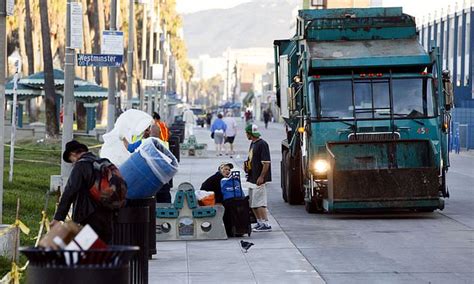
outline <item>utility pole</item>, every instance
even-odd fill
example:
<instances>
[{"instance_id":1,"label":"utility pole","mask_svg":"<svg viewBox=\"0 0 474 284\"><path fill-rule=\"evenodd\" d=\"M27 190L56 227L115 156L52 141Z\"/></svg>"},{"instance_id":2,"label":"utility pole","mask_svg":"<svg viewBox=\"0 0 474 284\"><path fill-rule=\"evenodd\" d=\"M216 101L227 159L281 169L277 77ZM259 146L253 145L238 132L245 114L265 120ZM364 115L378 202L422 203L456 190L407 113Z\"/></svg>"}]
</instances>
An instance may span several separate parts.
<instances>
[{"instance_id":1,"label":"utility pole","mask_svg":"<svg viewBox=\"0 0 474 284\"><path fill-rule=\"evenodd\" d=\"M134 0L129 0L129 23L128 40L127 63L127 109L132 109L133 84L132 79L133 81L133 64L134 42Z\"/></svg>"},{"instance_id":2,"label":"utility pole","mask_svg":"<svg viewBox=\"0 0 474 284\"><path fill-rule=\"evenodd\" d=\"M75 49L71 47L71 6L73 2L72 0L67 0L66 29L66 37L65 60L65 73L64 96L63 100L64 120L62 134L62 152L64 152L66 143L73 139L73 121L74 99L74 88L75 66ZM65 179L68 175L72 166L61 159L61 176Z\"/></svg>"},{"instance_id":3,"label":"utility pole","mask_svg":"<svg viewBox=\"0 0 474 284\"><path fill-rule=\"evenodd\" d=\"M109 83L108 88L108 103L107 124L107 132L111 132L114 127L115 121L116 99L116 67L109 67L108 72L108 79ZM111 0L110 24L110 30L114 31L118 28L116 26L117 12L117 0Z\"/></svg>"},{"instance_id":4,"label":"utility pole","mask_svg":"<svg viewBox=\"0 0 474 284\"><path fill-rule=\"evenodd\" d=\"M5 114L5 92L6 58L6 1L0 1L0 223L2 223L3 209L3 191L4 165L4 136Z\"/></svg>"}]
</instances>

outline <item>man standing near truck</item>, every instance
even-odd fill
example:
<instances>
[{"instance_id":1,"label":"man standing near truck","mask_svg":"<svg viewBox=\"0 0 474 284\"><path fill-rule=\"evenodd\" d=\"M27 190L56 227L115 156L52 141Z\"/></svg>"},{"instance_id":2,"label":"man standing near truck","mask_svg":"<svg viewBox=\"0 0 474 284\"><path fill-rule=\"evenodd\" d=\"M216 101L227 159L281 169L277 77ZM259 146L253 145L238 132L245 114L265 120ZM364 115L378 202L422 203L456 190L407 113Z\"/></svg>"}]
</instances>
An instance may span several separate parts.
<instances>
[{"instance_id":1,"label":"man standing near truck","mask_svg":"<svg viewBox=\"0 0 474 284\"><path fill-rule=\"evenodd\" d=\"M247 161L244 164L244 170L247 174L247 181L252 184L249 188L249 197L250 207L256 216L257 224L253 229L254 232L268 232L273 230L268 221L267 210L267 200L266 183L271 181L271 164L270 151L267 142L260 138L262 136L258 131L258 126L254 124L248 124L245 130L247 137L251 142Z\"/></svg>"}]
</instances>

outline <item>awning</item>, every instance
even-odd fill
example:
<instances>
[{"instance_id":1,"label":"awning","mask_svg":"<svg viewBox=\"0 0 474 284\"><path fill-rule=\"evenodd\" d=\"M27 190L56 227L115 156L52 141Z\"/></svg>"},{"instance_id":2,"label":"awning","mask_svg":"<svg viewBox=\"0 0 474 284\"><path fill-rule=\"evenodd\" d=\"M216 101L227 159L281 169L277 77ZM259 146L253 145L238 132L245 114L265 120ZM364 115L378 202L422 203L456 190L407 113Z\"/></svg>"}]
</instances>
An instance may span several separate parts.
<instances>
[{"instance_id":1,"label":"awning","mask_svg":"<svg viewBox=\"0 0 474 284\"><path fill-rule=\"evenodd\" d=\"M44 75L44 71L36 73L24 78L22 78L18 81L22 84L32 86L32 87L43 88L43 87L45 83ZM56 88L60 88L60 89L64 87L65 81L64 79L65 77L64 71L58 69L54 69L53 72L54 80L54 84ZM80 78L76 77L74 81L74 86L79 86L84 85L89 83L80 79Z\"/></svg>"},{"instance_id":2,"label":"awning","mask_svg":"<svg viewBox=\"0 0 474 284\"><path fill-rule=\"evenodd\" d=\"M42 91L41 90L29 87L29 86L18 83L17 85L17 89L16 91L18 100L25 100L37 97L42 95ZM7 99L11 100L13 97L14 91L13 89L14 85L13 80L10 80L5 86L5 95Z\"/></svg>"},{"instance_id":3,"label":"awning","mask_svg":"<svg viewBox=\"0 0 474 284\"><path fill-rule=\"evenodd\" d=\"M395 40L375 40L353 41L320 41L308 43L311 59L311 67L315 69L332 68L382 67L383 66L391 67L421 65L430 65L431 61L430 57L416 39L397 39Z\"/></svg>"}]
</instances>

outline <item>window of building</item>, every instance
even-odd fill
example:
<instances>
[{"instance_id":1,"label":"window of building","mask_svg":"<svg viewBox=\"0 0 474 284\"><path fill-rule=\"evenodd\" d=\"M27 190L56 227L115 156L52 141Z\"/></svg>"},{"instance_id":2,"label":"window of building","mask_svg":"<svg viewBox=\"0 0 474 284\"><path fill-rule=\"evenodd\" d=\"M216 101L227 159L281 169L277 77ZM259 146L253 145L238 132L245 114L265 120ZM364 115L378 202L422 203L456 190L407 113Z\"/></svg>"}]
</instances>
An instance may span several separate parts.
<instances>
[{"instance_id":1,"label":"window of building","mask_svg":"<svg viewBox=\"0 0 474 284\"><path fill-rule=\"evenodd\" d=\"M454 74L454 58L455 30L455 24L454 17L449 18L449 26L448 43L449 41L448 48L448 68L451 72L451 74Z\"/></svg>"},{"instance_id":2,"label":"window of building","mask_svg":"<svg viewBox=\"0 0 474 284\"><path fill-rule=\"evenodd\" d=\"M469 66L470 58L470 45L471 29L470 25L471 19L471 14L469 11L466 15L466 23L465 50L465 56L464 58L465 62L464 69L465 81L464 85L468 85L471 83L470 80L470 70Z\"/></svg>"},{"instance_id":3,"label":"window of building","mask_svg":"<svg viewBox=\"0 0 474 284\"><path fill-rule=\"evenodd\" d=\"M326 5L325 4L325 0L311 0L311 5L317 9L324 9Z\"/></svg>"},{"instance_id":4,"label":"window of building","mask_svg":"<svg viewBox=\"0 0 474 284\"><path fill-rule=\"evenodd\" d=\"M457 86L461 86L463 84L463 80L461 71L462 69L462 60L463 52L462 54L463 40L464 38L462 30L463 24L463 18L461 14L460 16L458 16L457 37L457 60L456 75L457 73L456 80Z\"/></svg>"},{"instance_id":5,"label":"window of building","mask_svg":"<svg viewBox=\"0 0 474 284\"><path fill-rule=\"evenodd\" d=\"M424 28L423 45L424 46L427 51L428 49L428 29L431 27L427 26Z\"/></svg>"},{"instance_id":6,"label":"window of building","mask_svg":"<svg viewBox=\"0 0 474 284\"><path fill-rule=\"evenodd\" d=\"M447 20L445 20L442 22L443 30L443 41L442 45L443 59L443 69L447 69L448 57L448 24Z\"/></svg>"}]
</instances>

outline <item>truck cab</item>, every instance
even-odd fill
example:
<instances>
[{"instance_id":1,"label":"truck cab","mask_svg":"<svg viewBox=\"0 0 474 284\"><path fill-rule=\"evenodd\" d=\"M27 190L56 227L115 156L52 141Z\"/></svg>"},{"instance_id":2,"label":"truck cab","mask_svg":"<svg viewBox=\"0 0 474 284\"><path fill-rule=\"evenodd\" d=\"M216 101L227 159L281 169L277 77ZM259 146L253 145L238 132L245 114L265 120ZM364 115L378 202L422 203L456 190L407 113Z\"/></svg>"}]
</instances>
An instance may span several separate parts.
<instances>
[{"instance_id":1,"label":"truck cab","mask_svg":"<svg viewBox=\"0 0 474 284\"><path fill-rule=\"evenodd\" d=\"M369 8L360 9L300 10L297 19L297 32L292 39L274 41L277 81L277 100L286 123L286 138L282 143L282 197L291 204L304 203L308 212L325 211L398 210L402 209L428 211L444 208L444 198L449 196L445 181L449 163L447 144L453 95L449 74L441 70L441 56L436 46L427 53L418 42L415 19L403 13L401 8Z\"/></svg>"}]
</instances>

